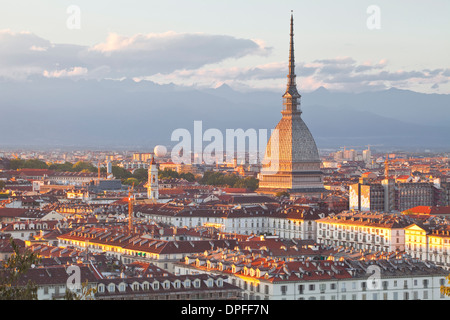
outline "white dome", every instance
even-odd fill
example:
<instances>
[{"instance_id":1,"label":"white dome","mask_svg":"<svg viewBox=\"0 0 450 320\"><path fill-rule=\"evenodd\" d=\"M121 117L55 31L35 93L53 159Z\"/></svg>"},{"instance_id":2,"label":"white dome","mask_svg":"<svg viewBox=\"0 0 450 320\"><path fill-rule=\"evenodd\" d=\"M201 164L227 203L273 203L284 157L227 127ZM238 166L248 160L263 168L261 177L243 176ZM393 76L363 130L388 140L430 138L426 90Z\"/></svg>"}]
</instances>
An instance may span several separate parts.
<instances>
[{"instance_id":1,"label":"white dome","mask_svg":"<svg viewBox=\"0 0 450 320\"><path fill-rule=\"evenodd\" d=\"M154 153L156 157L163 157L165 156L167 152L167 148L165 146L161 145L157 145L154 149Z\"/></svg>"}]
</instances>

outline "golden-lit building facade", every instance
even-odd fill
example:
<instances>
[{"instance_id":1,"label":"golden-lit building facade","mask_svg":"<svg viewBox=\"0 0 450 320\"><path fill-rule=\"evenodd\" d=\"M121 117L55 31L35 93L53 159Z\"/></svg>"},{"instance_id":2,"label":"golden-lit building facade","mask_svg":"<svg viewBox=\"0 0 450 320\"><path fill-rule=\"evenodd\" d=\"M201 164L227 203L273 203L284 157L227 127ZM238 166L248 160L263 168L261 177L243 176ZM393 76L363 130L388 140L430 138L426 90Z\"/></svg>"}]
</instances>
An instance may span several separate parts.
<instances>
[{"instance_id":1,"label":"golden-lit building facade","mask_svg":"<svg viewBox=\"0 0 450 320\"><path fill-rule=\"evenodd\" d=\"M428 254L428 260L447 269L450 269L450 256L449 258L450 250L450 232L448 228L444 228L440 229L434 230L428 235L428 243L429 247Z\"/></svg>"},{"instance_id":2,"label":"golden-lit building facade","mask_svg":"<svg viewBox=\"0 0 450 320\"><path fill-rule=\"evenodd\" d=\"M421 227L416 224L413 224L405 228L405 249L412 257L417 258L423 260L427 259L428 244L427 246L427 231Z\"/></svg>"},{"instance_id":3,"label":"golden-lit building facade","mask_svg":"<svg viewBox=\"0 0 450 320\"><path fill-rule=\"evenodd\" d=\"M431 227L427 226L420 226L417 224L413 224L405 228L405 251L413 257L423 260L426 260L446 269L450 269L450 226L446 225L436 226Z\"/></svg>"},{"instance_id":4,"label":"golden-lit building facade","mask_svg":"<svg viewBox=\"0 0 450 320\"><path fill-rule=\"evenodd\" d=\"M316 220L317 226L317 242L326 245L347 247L362 250L370 249L376 251L383 251L387 252L402 251L405 249L405 237L404 227L408 224L404 221L388 214L379 213L357 212L345 212L345 213Z\"/></svg>"}]
</instances>

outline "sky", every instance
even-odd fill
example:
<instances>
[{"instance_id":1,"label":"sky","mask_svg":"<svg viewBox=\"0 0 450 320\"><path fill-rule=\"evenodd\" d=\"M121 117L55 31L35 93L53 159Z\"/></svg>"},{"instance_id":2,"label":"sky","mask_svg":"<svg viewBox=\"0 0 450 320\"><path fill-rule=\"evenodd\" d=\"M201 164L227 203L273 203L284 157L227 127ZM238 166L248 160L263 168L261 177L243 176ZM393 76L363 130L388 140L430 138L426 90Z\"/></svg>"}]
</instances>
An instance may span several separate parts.
<instances>
[{"instance_id":1,"label":"sky","mask_svg":"<svg viewBox=\"0 0 450 320\"><path fill-rule=\"evenodd\" d=\"M334 91L355 92L387 89L393 87L427 93L450 94L450 0L418 0L343 0L339 1L327 0L306 1L230 0L224 1L208 0L172 0L166 1L118 0L72 1L60 0L2 0L0 4L0 77L5 81L25 81L38 78L101 79L121 79L148 80L197 87L217 87L225 83L237 90L282 90L286 84L289 43L289 28L291 9L294 15L296 71L299 91L312 91L322 86Z\"/></svg>"}]
</instances>

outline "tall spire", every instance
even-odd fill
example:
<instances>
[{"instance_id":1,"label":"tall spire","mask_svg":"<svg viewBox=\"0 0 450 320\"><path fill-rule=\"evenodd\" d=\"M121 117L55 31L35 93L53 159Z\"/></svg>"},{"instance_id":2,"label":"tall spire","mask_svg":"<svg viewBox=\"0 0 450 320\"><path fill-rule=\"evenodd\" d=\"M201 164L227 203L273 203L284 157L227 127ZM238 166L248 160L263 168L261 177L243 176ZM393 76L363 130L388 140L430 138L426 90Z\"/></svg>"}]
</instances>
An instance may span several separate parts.
<instances>
[{"instance_id":1,"label":"tall spire","mask_svg":"<svg viewBox=\"0 0 450 320\"><path fill-rule=\"evenodd\" d=\"M302 112L296 108L301 103L297 100L301 97L297 90L296 83L295 67L294 44L294 37L293 16L292 9L291 11L290 34L289 66L289 72L287 77L288 79L286 92L283 96L283 114L301 113Z\"/></svg>"},{"instance_id":2,"label":"tall spire","mask_svg":"<svg viewBox=\"0 0 450 320\"><path fill-rule=\"evenodd\" d=\"M294 38L293 19L293 15L291 12L290 38L290 42L289 59L289 64L288 85L288 89L291 87L296 87L295 76L296 78L295 71L295 66L294 45Z\"/></svg>"}]
</instances>

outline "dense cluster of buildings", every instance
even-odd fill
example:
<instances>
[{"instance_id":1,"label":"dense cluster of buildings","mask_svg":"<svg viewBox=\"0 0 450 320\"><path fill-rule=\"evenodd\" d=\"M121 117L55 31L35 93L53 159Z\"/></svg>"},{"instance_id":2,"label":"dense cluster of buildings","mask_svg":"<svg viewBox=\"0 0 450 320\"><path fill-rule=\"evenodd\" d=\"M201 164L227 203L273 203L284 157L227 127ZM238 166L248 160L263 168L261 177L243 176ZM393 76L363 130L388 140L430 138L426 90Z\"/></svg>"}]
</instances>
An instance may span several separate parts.
<instances>
[{"instance_id":1,"label":"dense cluster of buildings","mask_svg":"<svg viewBox=\"0 0 450 320\"><path fill-rule=\"evenodd\" d=\"M179 263L176 267L177 272L181 274L207 274L226 275L231 278L231 283L236 285L243 290L244 299L253 300L404 300L436 300L445 298L439 291L440 286L445 284L446 272L435 266L416 259L407 258L396 254L374 257L361 256L356 259L343 257L338 260L307 260L287 261L279 259L264 257L261 253L245 252L222 252L218 251L186 257L184 263ZM373 271L377 272L377 276L372 278Z\"/></svg>"},{"instance_id":2,"label":"dense cluster of buildings","mask_svg":"<svg viewBox=\"0 0 450 320\"><path fill-rule=\"evenodd\" d=\"M339 212L321 208L316 204L299 204L292 200L260 195L226 195L221 194L203 203L183 205L181 200L173 198L169 201L148 203L136 201L132 208L131 225L129 221L129 202L119 199L108 204L87 204L79 198L78 205L92 209L69 213L65 207L58 206L59 201L40 208L0 208L1 257L4 261L13 253L8 241L11 236L23 249L28 249L42 257L42 264L32 269L25 279L37 280L39 297L43 299L64 298L71 266L78 266L90 286L98 291L91 298L100 299L235 299L275 300L284 299L358 299L447 299L439 292L450 269L450 229L446 217L450 210L433 210L428 207L414 208L407 212L389 213L348 210ZM377 286L372 285L370 269L380 271Z\"/></svg>"},{"instance_id":3,"label":"dense cluster of buildings","mask_svg":"<svg viewBox=\"0 0 450 320\"><path fill-rule=\"evenodd\" d=\"M12 239L20 252L32 252L40 258L14 285L21 287L30 281L37 284L37 299L65 299L74 294L97 300L202 300L439 300L450 299L441 291L450 270L450 182L448 157L411 157L400 154L379 155L369 148L360 154L351 148L321 157L313 137L301 116L300 99L296 84L292 17L291 28L288 82L283 99L282 117L268 143L264 160L257 164L220 163L213 164L176 164L156 153L128 152L51 152L46 155L29 152L0 152L0 261L6 261L16 253ZM180 178L159 179L161 169L200 176L206 171L233 173L242 177L257 177L260 185L255 191L229 186L204 185ZM57 163L84 161L97 166L98 172L39 169L10 169L12 159L37 159ZM147 182L127 187L112 172L112 163L125 171L147 170Z\"/></svg>"}]
</instances>

